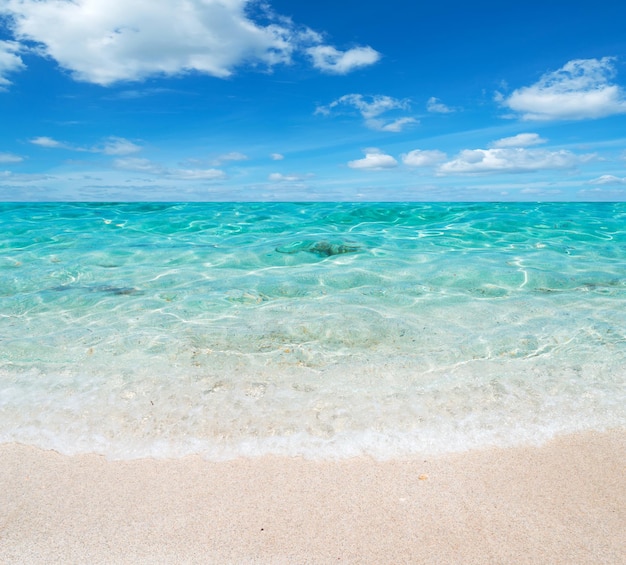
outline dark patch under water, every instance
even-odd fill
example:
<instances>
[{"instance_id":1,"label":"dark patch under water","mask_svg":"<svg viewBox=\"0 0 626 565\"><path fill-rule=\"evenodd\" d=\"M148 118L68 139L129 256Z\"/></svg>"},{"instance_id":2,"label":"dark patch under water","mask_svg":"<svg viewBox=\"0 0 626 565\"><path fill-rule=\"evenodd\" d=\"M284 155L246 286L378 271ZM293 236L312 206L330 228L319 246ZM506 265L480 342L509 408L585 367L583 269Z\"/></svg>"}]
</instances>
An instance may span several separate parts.
<instances>
[{"instance_id":1,"label":"dark patch under water","mask_svg":"<svg viewBox=\"0 0 626 565\"><path fill-rule=\"evenodd\" d=\"M308 252L322 257L326 257L343 254L351 253L355 253L361 248L357 245L348 243L333 243L325 241L300 241L284 246L280 246L276 248L276 252L291 254L301 252Z\"/></svg>"},{"instance_id":2,"label":"dark patch under water","mask_svg":"<svg viewBox=\"0 0 626 565\"><path fill-rule=\"evenodd\" d=\"M120 287L104 285L92 286L59 285L59 286L52 288L53 291L60 292L74 290L79 290L87 292L95 292L116 295L129 295L140 294L143 292L138 289L131 287Z\"/></svg>"}]
</instances>

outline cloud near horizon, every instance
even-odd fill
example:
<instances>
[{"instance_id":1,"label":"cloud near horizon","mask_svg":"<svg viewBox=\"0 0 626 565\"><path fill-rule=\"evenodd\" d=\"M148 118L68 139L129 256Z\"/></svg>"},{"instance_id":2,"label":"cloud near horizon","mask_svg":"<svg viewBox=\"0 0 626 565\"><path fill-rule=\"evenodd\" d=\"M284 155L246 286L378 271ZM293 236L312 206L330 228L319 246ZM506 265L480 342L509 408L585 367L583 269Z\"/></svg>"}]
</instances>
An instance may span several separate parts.
<instances>
[{"instance_id":1,"label":"cloud near horizon","mask_svg":"<svg viewBox=\"0 0 626 565\"><path fill-rule=\"evenodd\" d=\"M541 149L528 149L521 147L506 147L502 148L480 149L467 149L460 152L457 157L441 165L438 169L438 174L463 174L516 173L533 172L541 170L574 168L579 163L589 160L591 156L579 156L567 150L552 151Z\"/></svg>"},{"instance_id":2,"label":"cloud near horizon","mask_svg":"<svg viewBox=\"0 0 626 565\"><path fill-rule=\"evenodd\" d=\"M514 90L508 97L496 92L496 101L520 115L523 121L577 120L597 118L626 113L626 98L622 89L610 81L615 76L614 57L604 57L600 59L580 59L569 61L559 70L544 74L536 84Z\"/></svg>"},{"instance_id":3,"label":"cloud near horizon","mask_svg":"<svg viewBox=\"0 0 626 565\"><path fill-rule=\"evenodd\" d=\"M180 180L200 181L203 180L218 180L226 178L226 173L218 169L172 169L153 162L145 158L131 157L116 159L113 164L115 168L122 170L144 173Z\"/></svg>"},{"instance_id":4,"label":"cloud near horizon","mask_svg":"<svg viewBox=\"0 0 626 565\"><path fill-rule=\"evenodd\" d=\"M618 185L622 184L626 185L626 177L621 178L616 176L607 174L591 180L587 182L587 184L602 185Z\"/></svg>"},{"instance_id":5,"label":"cloud near horizon","mask_svg":"<svg viewBox=\"0 0 626 565\"><path fill-rule=\"evenodd\" d=\"M22 45L36 44L34 52L54 60L77 80L107 86L122 81L140 81L153 76L172 76L192 72L223 78L231 76L237 68L247 65L268 68L291 63L294 53L301 52L312 58L313 66L324 72L344 74L379 61L380 54L368 46L341 51L329 45L324 45L320 34L304 26L297 26L288 18L275 15L266 4L250 0L188 0L182 5L176 0L136 0L130 3L123 0L76 0L72 2L61 2L57 0L4 0L0 4L0 17L5 16L16 41L0 42L0 88L9 84L6 73L23 68L23 64L17 53ZM250 11L252 6L265 23L252 19Z\"/></svg>"},{"instance_id":6,"label":"cloud near horizon","mask_svg":"<svg viewBox=\"0 0 626 565\"><path fill-rule=\"evenodd\" d=\"M404 153L400 157L402 164L410 168L435 167L436 176L459 175L530 173L545 170L574 169L577 165L587 163L597 158L595 154L576 154L567 150L553 150L534 148L532 146L548 142L535 133L524 133L496 140L486 149L463 149L452 159L445 152L438 150L423 150L417 149ZM370 170L381 170L395 168L399 163L394 157L377 148L364 149L365 158L348 162L348 166L353 169ZM616 177L606 175L593 182L600 184L616 183L622 181Z\"/></svg>"},{"instance_id":7,"label":"cloud near horizon","mask_svg":"<svg viewBox=\"0 0 626 565\"><path fill-rule=\"evenodd\" d=\"M364 150L365 156L364 158L348 162L348 167L353 169L372 170L381 170L395 168L399 163L390 155L384 153L376 148L369 148Z\"/></svg>"}]
</instances>

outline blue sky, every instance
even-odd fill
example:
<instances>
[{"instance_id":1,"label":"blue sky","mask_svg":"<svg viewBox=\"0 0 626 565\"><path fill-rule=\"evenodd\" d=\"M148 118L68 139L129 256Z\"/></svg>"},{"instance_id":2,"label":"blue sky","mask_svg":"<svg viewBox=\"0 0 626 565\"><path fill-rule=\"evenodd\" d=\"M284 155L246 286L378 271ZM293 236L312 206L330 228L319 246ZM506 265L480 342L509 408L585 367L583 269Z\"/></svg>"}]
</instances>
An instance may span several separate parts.
<instances>
[{"instance_id":1,"label":"blue sky","mask_svg":"<svg viewBox=\"0 0 626 565\"><path fill-rule=\"evenodd\" d=\"M0 200L300 200L464 200L626 200L626 3L621 1L529 0L524 2L371 0L261 1L247 0L0 0Z\"/></svg>"}]
</instances>

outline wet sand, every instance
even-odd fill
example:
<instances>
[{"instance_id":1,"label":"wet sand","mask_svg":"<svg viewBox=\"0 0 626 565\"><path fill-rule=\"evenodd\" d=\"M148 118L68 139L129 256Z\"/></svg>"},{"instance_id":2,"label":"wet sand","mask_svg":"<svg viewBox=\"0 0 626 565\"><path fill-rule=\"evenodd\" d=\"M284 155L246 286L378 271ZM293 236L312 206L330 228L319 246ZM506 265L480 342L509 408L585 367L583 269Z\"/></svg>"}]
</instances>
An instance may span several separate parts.
<instances>
[{"instance_id":1,"label":"wet sand","mask_svg":"<svg viewBox=\"0 0 626 565\"><path fill-rule=\"evenodd\" d=\"M94 455L70 457L21 445L0 445L0 563L104 563L255 563L288 564L297 563L568 564L620 564L626 561L626 429L606 433L587 433L561 437L543 446L479 450L456 455L380 462L367 458L318 462L292 458L268 457L215 463L192 457L178 460L109 461Z\"/></svg>"}]
</instances>

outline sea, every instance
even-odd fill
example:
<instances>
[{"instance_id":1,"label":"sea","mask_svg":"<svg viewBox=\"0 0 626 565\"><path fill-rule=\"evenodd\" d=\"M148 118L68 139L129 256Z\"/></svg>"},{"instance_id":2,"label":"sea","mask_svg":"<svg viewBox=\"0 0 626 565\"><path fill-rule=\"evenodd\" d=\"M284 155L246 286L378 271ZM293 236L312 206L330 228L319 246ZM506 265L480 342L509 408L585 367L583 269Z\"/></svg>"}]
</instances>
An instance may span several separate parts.
<instances>
[{"instance_id":1,"label":"sea","mask_svg":"<svg viewBox=\"0 0 626 565\"><path fill-rule=\"evenodd\" d=\"M110 459L177 458L195 454L212 461L268 455L331 459L365 456L381 459L428 456L496 446L539 445L561 434L626 427L626 203L1 203L0 212L0 443L17 442L67 454L98 453Z\"/></svg>"}]
</instances>

